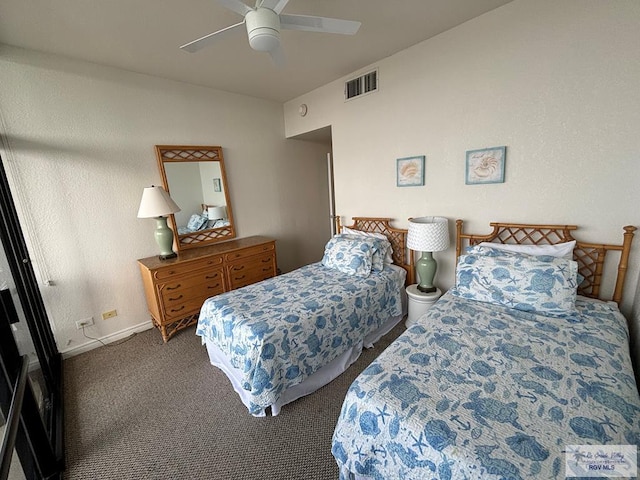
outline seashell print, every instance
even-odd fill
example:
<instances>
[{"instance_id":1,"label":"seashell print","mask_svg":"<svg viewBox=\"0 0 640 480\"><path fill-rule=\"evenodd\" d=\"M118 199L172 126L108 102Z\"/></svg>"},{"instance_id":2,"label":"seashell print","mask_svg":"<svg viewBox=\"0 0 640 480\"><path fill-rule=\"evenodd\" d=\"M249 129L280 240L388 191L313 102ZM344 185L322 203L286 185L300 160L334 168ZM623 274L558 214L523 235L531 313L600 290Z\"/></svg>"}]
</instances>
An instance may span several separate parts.
<instances>
[{"instance_id":1,"label":"seashell print","mask_svg":"<svg viewBox=\"0 0 640 480\"><path fill-rule=\"evenodd\" d=\"M467 183L492 183L504 181L504 173L505 147L497 147L493 148L473 151L467 151Z\"/></svg>"},{"instance_id":2,"label":"seashell print","mask_svg":"<svg viewBox=\"0 0 640 480\"><path fill-rule=\"evenodd\" d=\"M449 445L455 445L455 441L457 436L457 433L451 430L447 423L441 420L432 420L427 422L424 428L424 432L426 440L433 449L440 452Z\"/></svg>"},{"instance_id":3,"label":"seashell print","mask_svg":"<svg viewBox=\"0 0 640 480\"><path fill-rule=\"evenodd\" d=\"M400 167L400 172L401 176L409 178L414 177L419 173L419 168L416 162L407 162Z\"/></svg>"},{"instance_id":4,"label":"seashell print","mask_svg":"<svg viewBox=\"0 0 640 480\"><path fill-rule=\"evenodd\" d=\"M492 155L482 155L473 170L475 175L481 178L485 178L490 176L496 173L499 163L499 161Z\"/></svg>"},{"instance_id":5,"label":"seashell print","mask_svg":"<svg viewBox=\"0 0 640 480\"><path fill-rule=\"evenodd\" d=\"M605 443L613 439L607 435L601 423L589 418L578 416L580 417L574 417L570 419L569 424L572 429L579 437L591 439L595 440L601 443Z\"/></svg>"},{"instance_id":6,"label":"seashell print","mask_svg":"<svg viewBox=\"0 0 640 480\"><path fill-rule=\"evenodd\" d=\"M380 432L377 415L369 411L364 411L360 417L360 421L359 422L361 431L364 435L368 435L377 436Z\"/></svg>"},{"instance_id":7,"label":"seashell print","mask_svg":"<svg viewBox=\"0 0 640 480\"><path fill-rule=\"evenodd\" d=\"M424 167L424 157L410 157L397 160L397 178L398 186L413 186L424 185L424 175L423 171Z\"/></svg>"},{"instance_id":8,"label":"seashell print","mask_svg":"<svg viewBox=\"0 0 640 480\"><path fill-rule=\"evenodd\" d=\"M516 435L505 439L505 443L516 453L522 457L536 461L542 461L549 457L549 450L547 449L537 441L535 437L521 433L517 433Z\"/></svg>"}]
</instances>

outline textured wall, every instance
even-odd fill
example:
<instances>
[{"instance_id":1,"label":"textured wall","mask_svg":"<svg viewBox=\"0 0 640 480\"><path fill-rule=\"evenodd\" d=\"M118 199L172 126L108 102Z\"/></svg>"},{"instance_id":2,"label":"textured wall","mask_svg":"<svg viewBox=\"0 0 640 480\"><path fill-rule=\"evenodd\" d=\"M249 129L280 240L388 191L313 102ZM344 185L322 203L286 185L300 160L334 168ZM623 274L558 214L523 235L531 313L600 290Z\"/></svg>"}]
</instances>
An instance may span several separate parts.
<instances>
[{"instance_id":1,"label":"textured wall","mask_svg":"<svg viewBox=\"0 0 640 480\"><path fill-rule=\"evenodd\" d=\"M436 215L465 219L473 232L488 232L489 221L573 223L583 226L577 235L587 241L621 243L624 224L640 226L640 174L639 161L640 137L636 131L640 121L640 48L640 2L629 0L602 2L598 0L517 0L359 71L379 68L380 91L348 102L343 101L343 84L346 77L285 104L285 126L288 137L331 124L333 135L337 212L348 217L356 215L383 215L398 219L398 225L406 227L408 216ZM490 185L464 185L465 150L507 145L506 183ZM426 182L424 187L396 187L395 159L413 155L426 155ZM632 333L640 346L639 306L631 314L640 268L640 236L636 237L622 311L632 320ZM454 249L436 254L440 267L436 281L440 286L449 287L454 283ZM309 113L302 119L296 111L301 103L307 104Z\"/></svg>"},{"instance_id":2,"label":"textured wall","mask_svg":"<svg viewBox=\"0 0 640 480\"><path fill-rule=\"evenodd\" d=\"M150 325L136 259L157 254L158 248L153 238L154 220L135 218L144 186L161 183L153 148L155 144L222 145L238 236L262 234L276 237L280 267L285 271L319 259L329 235L328 223L317 219L327 217L326 146L284 138L282 105L270 102L13 48L0 45L0 111L3 121L0 127L9 147L2 153L40 282L51 279L56 286L41 288L60 351L80 349L88 342L75 327L75 320L93 316L96 324L86 332L93 337L111 339ZM100 313L117 308L118 316L103 322Z\"/></svg>"}]
</instances>

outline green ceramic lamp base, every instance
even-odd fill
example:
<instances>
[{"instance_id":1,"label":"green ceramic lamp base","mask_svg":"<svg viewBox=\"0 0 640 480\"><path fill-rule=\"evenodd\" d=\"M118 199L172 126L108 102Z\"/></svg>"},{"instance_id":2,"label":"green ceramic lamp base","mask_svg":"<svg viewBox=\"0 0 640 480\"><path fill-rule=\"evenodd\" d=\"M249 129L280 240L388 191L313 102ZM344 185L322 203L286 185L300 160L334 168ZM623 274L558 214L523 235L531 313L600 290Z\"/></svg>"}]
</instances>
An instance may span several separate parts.
<instances>
[{"instance_id":1,"label":"green ceramic lamp base","mask_svg":"<svg viewBox=\"0 0 640 480\"><path fill-rule=\"evenodd\" d=\"M416 262L416 269L419 279L419 283L417 288L420 292L427 293L435 292L438 289L432 284L437 270L437 264L431 252L422 252L422 257Z\"/></svg>"}]
</instances>

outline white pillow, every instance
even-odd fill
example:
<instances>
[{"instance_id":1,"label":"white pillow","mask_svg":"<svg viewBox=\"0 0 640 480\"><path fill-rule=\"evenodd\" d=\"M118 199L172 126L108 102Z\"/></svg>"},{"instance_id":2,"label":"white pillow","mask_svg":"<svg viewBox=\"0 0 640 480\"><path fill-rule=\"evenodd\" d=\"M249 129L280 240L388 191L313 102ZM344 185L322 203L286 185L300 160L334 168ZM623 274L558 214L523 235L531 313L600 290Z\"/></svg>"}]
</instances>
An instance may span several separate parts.
<instances>
[{"instance_id":1,"label":"white pillow","mask_svg":"<svg viewBox=\"0 0 640 480\"><path fill-rule=\"evenodd\" d=\"M349 228L343 226L340 233L358 235L366 237L370 237L383 239L388 241L388 239L385 235L381 233L371 232L367 232ZM393 264L393 250L391 245L389 241L389 247L387 250L386 256L384 260L385 264Z\"/></svg>"},{"instance_id":2,"label":"white pillow","mask_svg":"<svg viewBox=\"0 0 640 480\"><path fill-rule=\"evenodd\" d=\"M573 241L550 245L541 245L507 244L487 242L481 242L478 246L490 248L503 251L539 256L544 255L561 258L565 258L571 260L573 257L573 250L577 241Z\"/></svg>"}]
</instances>

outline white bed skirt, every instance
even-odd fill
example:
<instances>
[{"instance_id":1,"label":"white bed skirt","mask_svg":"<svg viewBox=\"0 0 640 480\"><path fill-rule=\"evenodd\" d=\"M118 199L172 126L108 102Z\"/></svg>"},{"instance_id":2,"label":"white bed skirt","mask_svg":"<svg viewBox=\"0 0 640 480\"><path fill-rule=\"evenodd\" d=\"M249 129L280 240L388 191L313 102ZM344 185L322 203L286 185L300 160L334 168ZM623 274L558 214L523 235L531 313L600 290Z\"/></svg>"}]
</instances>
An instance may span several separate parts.
<instances>
[{"instance_id":1,"label":"white bed skirt","mask_svg":"<svg viewBox=\"0 0 640 480\"><path fill-rule=\"evenodd\" d=\"M391 318L377 330L369 334L361 341L307 378L302 382L284 391L278 401L270 406L272 416L278 415L282 406L315 391L330 382L342 373L358 359L364 347L369 348L398 324L405 314ZM222 351L208 339L202 339L206 346L211 364L217 367L227 375L234 389L241 399L244 405L250 408L251 397L248 391L242 388L241 378L241 372L232 365ZM253 415L259 417L266 416L266 408ZM403 294L403 311L406 311L404 298Z\"/></svg>"}]
</instances>

